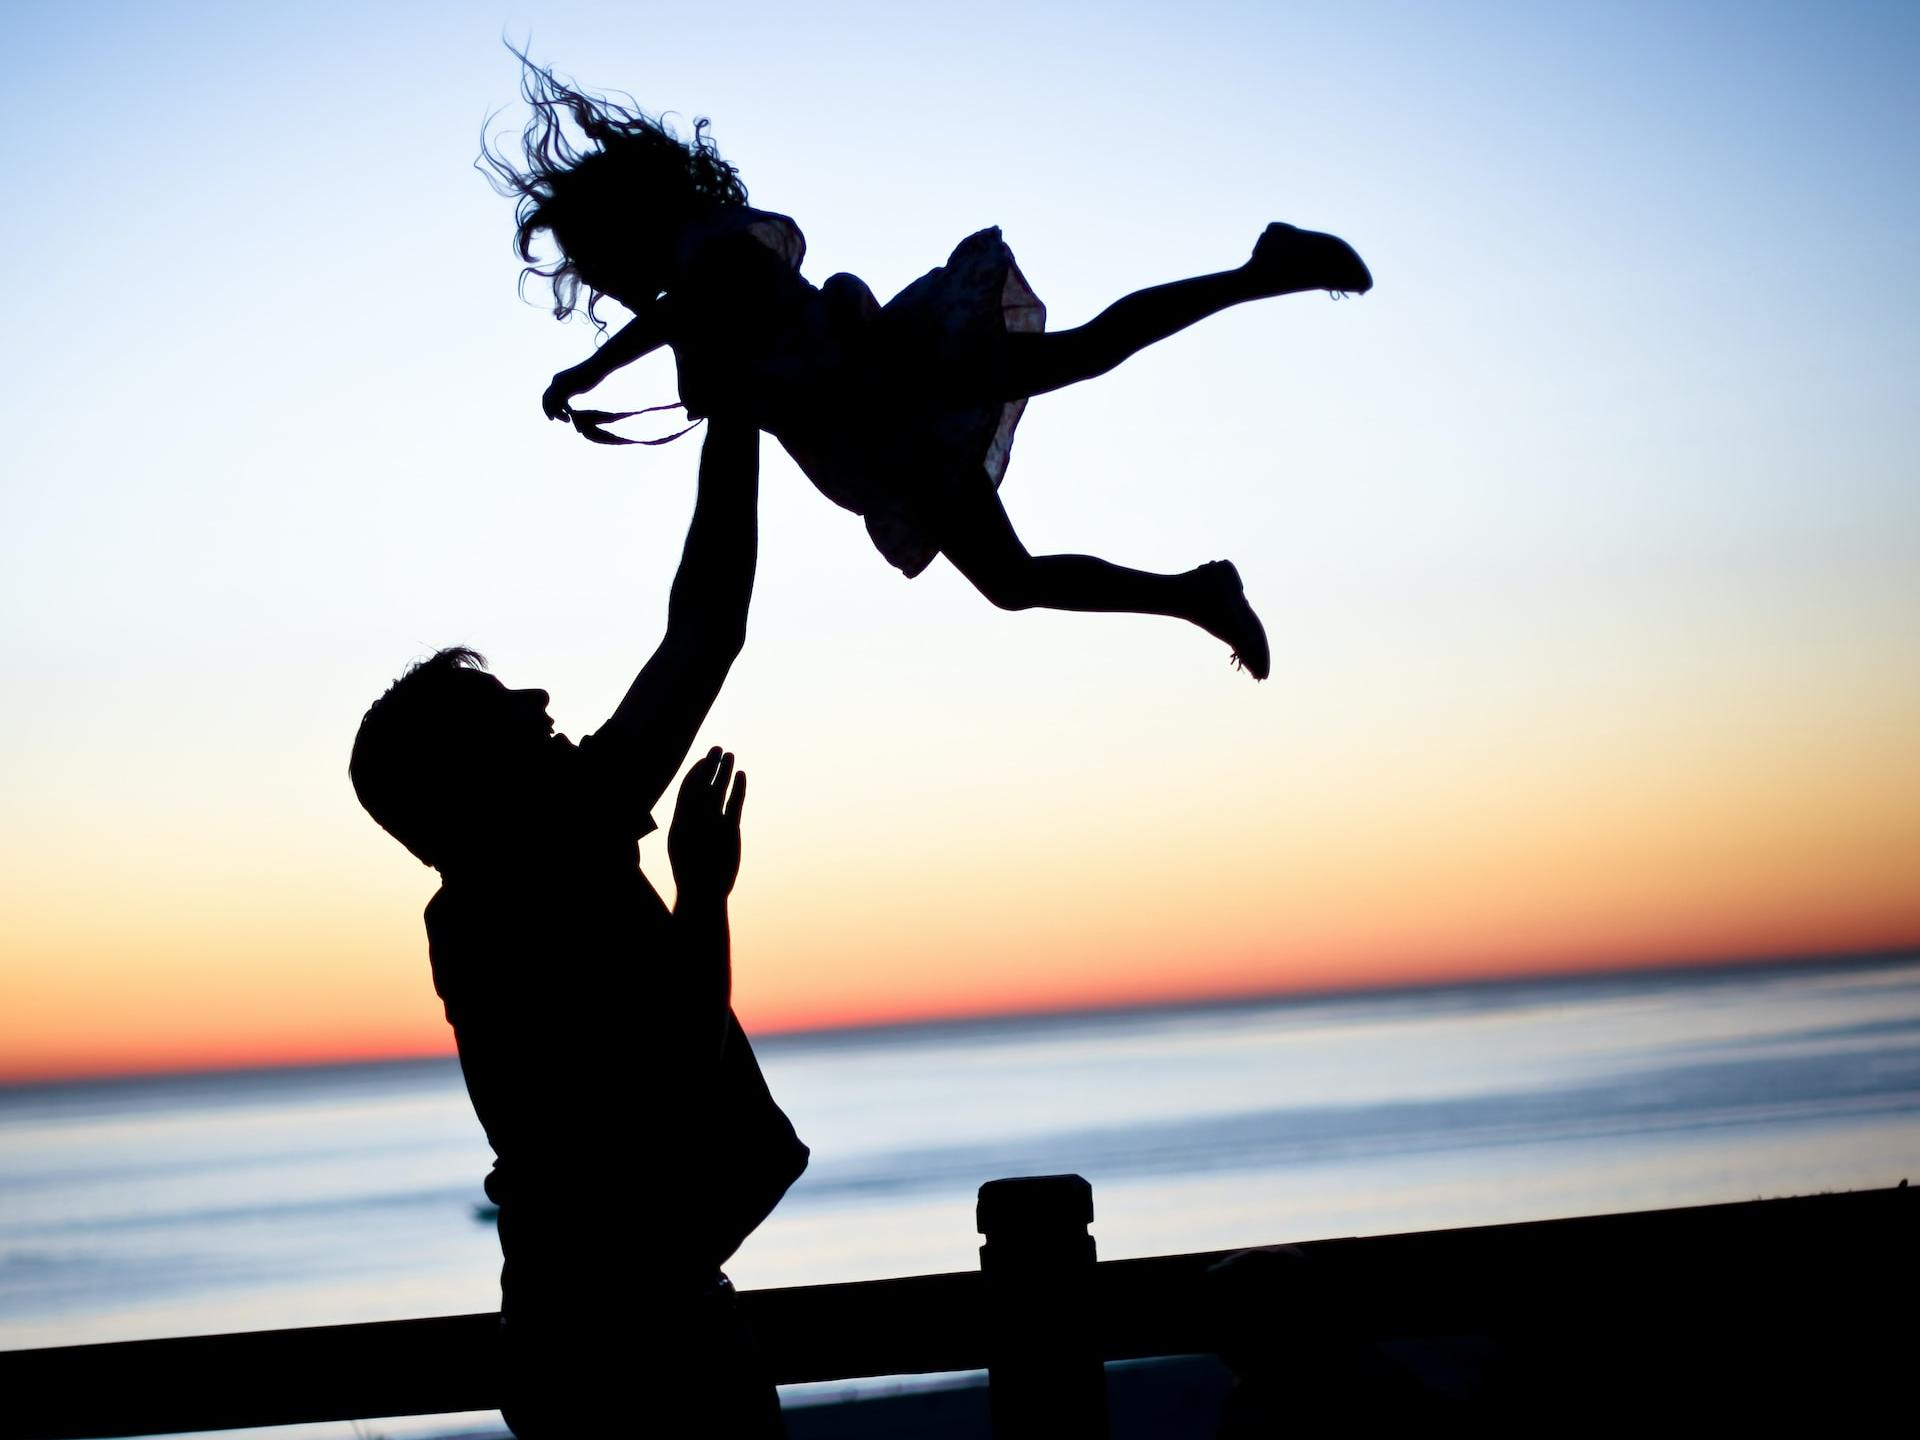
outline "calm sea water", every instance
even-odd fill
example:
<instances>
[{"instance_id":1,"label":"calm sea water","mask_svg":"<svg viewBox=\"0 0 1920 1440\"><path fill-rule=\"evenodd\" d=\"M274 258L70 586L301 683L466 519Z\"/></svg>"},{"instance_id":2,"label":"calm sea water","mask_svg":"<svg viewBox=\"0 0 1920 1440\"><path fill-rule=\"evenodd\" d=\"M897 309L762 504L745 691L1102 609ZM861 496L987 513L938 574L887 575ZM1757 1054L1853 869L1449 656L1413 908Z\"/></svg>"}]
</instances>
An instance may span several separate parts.
<instances>
[{"instance_id":1,"label":"calm sea water","mask_svg":"<svg viewBox=\"0 0 1920 1440\"><path fill-rule=\"evenodd\" d=\"M974 1267L974 1190L995 1176L1076 1171L1094 1183L1098 1250L1106 1258L1887 1185L1920 1172L1920 957L1893 961L1495 985L1232 1006L765 1040L758 1048L773 1088L815 1151L810 1171L729 1268L744 1288ZM0 1348L406 1317L495 1308L498 1259L494 1231L474 1214L490 1157L452 1062L418 1062L0 1090Z\"/></svg>"}]
</instances>

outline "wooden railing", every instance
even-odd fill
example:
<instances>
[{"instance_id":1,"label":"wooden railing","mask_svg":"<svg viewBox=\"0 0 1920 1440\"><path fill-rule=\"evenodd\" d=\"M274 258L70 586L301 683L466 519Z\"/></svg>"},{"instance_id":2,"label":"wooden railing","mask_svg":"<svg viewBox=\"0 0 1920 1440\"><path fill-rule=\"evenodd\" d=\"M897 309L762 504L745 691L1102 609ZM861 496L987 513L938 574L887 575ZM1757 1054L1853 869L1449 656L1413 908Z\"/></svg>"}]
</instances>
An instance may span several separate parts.
<instances>
[{"instance_id":1,"label":"wooden railing","mask_svg":"<svg viewBox=\"0 0 1920 1440\"><path fill-rule=\"evenodd\" d=\"M1301 1244L1265 1272L1267 1321L1250 1336L1244 1294L1224 1305L1219 1252L1095 1263L1090 1187L1076 1175L992 1181L979 1192L980 1271L743 1292L739 1301L781 1384L986 1368L996 1437L1105 1435L1105 1362L1280 1345L1476 1337L1503 1357L1496 1384L1475 1392L1520 1408L1583 1386L1582 1410L1635 1407L1677 1385L1702 1415L1756 1414L1778 1419L1788 1407L1829 1405L1829 1418L1904 1392L1915 1343L1915 1193L1905 1188ZM497 1315L476 1315L0 1352L0 1438L66 1440L493 1409L498 1402ZM1311 1389L1311 1374L1285 1382Z\"/></svg>"}]
</instances>

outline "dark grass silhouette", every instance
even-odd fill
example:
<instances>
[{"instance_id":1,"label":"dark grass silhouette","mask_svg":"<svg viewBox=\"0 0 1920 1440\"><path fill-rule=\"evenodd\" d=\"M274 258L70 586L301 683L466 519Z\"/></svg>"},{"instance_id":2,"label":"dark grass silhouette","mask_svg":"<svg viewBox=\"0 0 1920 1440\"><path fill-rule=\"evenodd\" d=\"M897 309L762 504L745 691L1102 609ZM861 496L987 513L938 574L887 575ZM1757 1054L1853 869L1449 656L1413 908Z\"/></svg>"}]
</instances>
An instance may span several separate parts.
<instances>
[{"instance_id":1,"label":"dark grass silhouette","mask_svg":"<svg viewBox=\"0 0 1920 1440\"><path fill-rule=\"evenodd\" d=\"M739 178L697 120L687 140L639 109L573 88L522 55L522 93L533 110L518 163L483 140L482 166L502 193L518 197L516 244L530 275L550 280L557 317L584 306L598 326L597 301L611 295L635 316L585 361L554 376L542 399L545 413L601 443L629 443L604 427L638 413L574 410L570 401L631 361L667 345L677 358L681 401L691 419L725 411L773 433L828 499L863 516L877 549L909 577L942 554L997 607L1164 614L1185 620L1222 639L1256 679L1270 673L1267 639L1232 563L1217 560L1174 575L1130 569L1090 555L1030 555L996 493L1027 399L1106 373L1140 350L1234 304L1304 291L1365 292L1373 282L1361 258L1338 237L1270 224L1241 266L1135 292L1073 330L1045 331L1045 311L996 228L967 237L946 261L883 306L859 277L838 273L817 288L799 275L806 242L791 218L749 207ZM548 232L562 253L548 265L537 264L534 240Z\"/></svg>"}]
</instances>

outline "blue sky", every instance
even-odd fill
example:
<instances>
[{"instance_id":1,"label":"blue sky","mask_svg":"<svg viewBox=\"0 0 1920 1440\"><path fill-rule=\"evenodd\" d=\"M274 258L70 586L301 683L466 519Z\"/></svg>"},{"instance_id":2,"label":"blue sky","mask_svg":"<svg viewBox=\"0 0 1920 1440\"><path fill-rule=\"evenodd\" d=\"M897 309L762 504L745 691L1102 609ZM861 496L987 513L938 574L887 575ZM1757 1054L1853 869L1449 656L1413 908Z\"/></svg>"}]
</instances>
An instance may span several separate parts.
<instances>
[{"instance_id":1,"label":"blue sky","mask_svg":"<svg viewBox=\"0 0 1920 1440\"><path fill-rule=\"evenodd\" d=\"M1912 722L1920 713L1920 501L1913 398L1920 375L1920 11L1909 5L714 5L71 5L11 7L1 164L18 251L1 362L0 647L13 810L0 837L32 935L16 966L55 1011L91 980L72 911L101 889L182 956L239 946L221 908L242 892L367 957L357 985L410 952L424 882L355 811L340 770L359 709L411 656L452 641L486 649L508 681L549 687L563 729L591 730L653 642L691 493L695 440L659 452L595 451L539 419L539 389L591 336L515 299L509 209L470 168L485 116L518 123L506 33L582 81L713 123L759 203L801 221L814 280L845 268L890 295L979 225L1000 223L1057 324L1075 323L1134 286L1236 263L1270 218L1341 231L1369 258L1379 288L1354 303L1307 296L1236 311L1028 412L1004 494L1028 542L1169 570L1231 554L1275 638L1276 680L1254 688L1202 637L1140 619L998 614L941 565L908 587L768 444L761 585L752 645L712 726L754 768L764 914L747 931L776 951L794 903L843 914L882 881L916 897L841 982L792 959L790 993L885 993L881 959L917 932L967 929L1037 854L1066 878L1014 908L1029 931L1071 937L1156 880L1204 907L1209 847L1266 857L1280 897L1244 924L1278 948L1222 977L1289 979L1314 945L1345 954L1312 898L1448 872L1434 855L1531 795L1564 817L1623 789L1675 795L1709 771L1728 794L1789 796L1763 817L1717 801L1611 817L1626 852L1673 834L1748 886L1671 899L1673 913L1729 915L1797 865L1877 866L1915 842ZM1476 924L1538 927L1542 964L1568 950L1554 937L1642 891L1522 924L1492 881ZM672 398L663 359L627 371L605 394L623 406ZM1808 915L1891 914L1886 895L1832 891ZM1356 859L1322 886L1312 858L1349 829ZM1737 831L1783 836L1762 864L1714 839ZM1511 858L1538 852L1540 833L1513 819ZM1448 932L1442 902L1406 934ZM236 994L237 960L204 993Z\"/></svg>"}]
</instances>

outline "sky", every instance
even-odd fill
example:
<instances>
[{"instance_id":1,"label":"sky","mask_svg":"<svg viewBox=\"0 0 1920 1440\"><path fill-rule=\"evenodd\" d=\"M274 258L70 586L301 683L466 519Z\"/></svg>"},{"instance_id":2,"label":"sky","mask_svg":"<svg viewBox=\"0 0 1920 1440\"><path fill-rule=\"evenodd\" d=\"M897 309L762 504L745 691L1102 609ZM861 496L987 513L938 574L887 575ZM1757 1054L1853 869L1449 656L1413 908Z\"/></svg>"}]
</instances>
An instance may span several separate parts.
<instances>
[{"instance_id":1,"label":"sky","mask_svg":"<svg viewBox=\"0 0 1920 1440\"><path fill-rule=\"evenodd\" d=\"M1274 678L1254 685L1212 640L1169 620L995 611L942 562L909 583L765 441L760 574L749 644L701 739L736 749L753 782L734 918L736 1005L751 1031L1920 944L1920 220L1920 9L1904 4L825 4L11 4L0 73L13 112L0 148L15 253L0 358L0 1080L448 1052L418 916L436 881L358 811L344 765L361 711L409 661L445 643L476 645L508 684L546 687L563 731L590 733L655 644L693 491L697 439L650 451L596 449L539 416L546 378L588 353L592 331L516 299L510 209L471 168L483 127L518 128L510 36L583 83L712 124L758 204L800 221L813 280L847 269L889 296L983 225L1000 224L1056 325L1077 324L1134 287L1237 264L1269 219L1340 232L1372 265L1374 292L1242 306L1026 413L1002 495L1027 544L1166 570L1232 557L1274 643ZM600 391L611 409L673 399L671 362L655 356ZM657 839L642 860L670 886Z\"/></svg>"}]
</instances>

